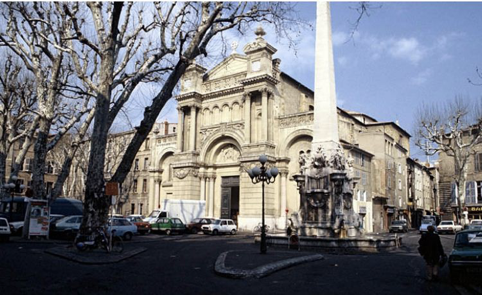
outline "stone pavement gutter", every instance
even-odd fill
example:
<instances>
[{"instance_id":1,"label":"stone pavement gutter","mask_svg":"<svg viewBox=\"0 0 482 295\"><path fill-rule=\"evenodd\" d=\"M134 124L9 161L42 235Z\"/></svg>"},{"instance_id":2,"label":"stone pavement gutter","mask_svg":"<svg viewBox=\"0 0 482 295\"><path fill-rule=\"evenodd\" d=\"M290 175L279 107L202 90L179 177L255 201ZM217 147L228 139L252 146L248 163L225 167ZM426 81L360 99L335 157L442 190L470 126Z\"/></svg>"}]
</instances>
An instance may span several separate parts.
<instances>
[{"instance_id":1,"label":"stone pavement gutter","mask_svg":"<svg viewBox=\"0 0 482 295\"><path fill-rule=\"evenodd\" d=\"M92 265L97 264L108 264L117 263L124 260L132 257L138 254L145 252L148 248L141 247L137 247L127 250L125 250L121 253L107 253L103 250L97 250L99 249L84 252L80 252L76 249L70 246L68 247L57 247L45 250L46 253L62 258L79 263L84 264Z\"/></svg>"},{"instance_id":2,"label":"stone pavement gutter","mask_svg":"<svg viewBox=\"0 0 482 295\"><path fill-rule=\"evenodd\" d=\"M291 256L291 258L284 259L262 265L252 269L228 267L226 265L226 260L228 255L233 256L237 253L237 256L241 256L241 261L250 261L259 259L261 257L266 257L271 254L264 254L242 251L228 251L222 253L217 259L214 269L216 274L226 277L239 279L254 278L262 278L280 270L304 263L316 261L324 259L324 256L320 254L309 255L291 254L288 252L282 253L286 256ZM275 251L274 259L278 258L281 255L276 255ZM297 255L299 257L292 257Z\"/></svg>"}]
</instances>

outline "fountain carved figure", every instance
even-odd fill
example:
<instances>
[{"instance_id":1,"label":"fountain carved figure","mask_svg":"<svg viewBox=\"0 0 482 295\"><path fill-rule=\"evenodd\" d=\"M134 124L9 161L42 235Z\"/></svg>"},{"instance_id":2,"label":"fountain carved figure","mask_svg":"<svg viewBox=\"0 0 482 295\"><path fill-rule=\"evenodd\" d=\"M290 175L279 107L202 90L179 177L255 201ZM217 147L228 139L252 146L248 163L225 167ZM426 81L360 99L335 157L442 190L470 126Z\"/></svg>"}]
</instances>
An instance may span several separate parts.
<instances>
[{"instance_id":1,"label":"fountain carved figure","mask_svg":"<svg viewBox=\"0 0 482 295\"><path fill-rule=\"evenodd\" d=\"M320 145L313 154L310 150L300 152L299 156L300 170L299 174L294 175L300 194L300 210L291 217L299 234L303 236L334 237L353 237L360 236L362 232L362 218L354 211L353 204L353 190L354 186L353 171L352 165L353 161L350 157L346 158L340 146L334 151L330 157L327 157L323 148Z\"/></svg>"}]
</instances>

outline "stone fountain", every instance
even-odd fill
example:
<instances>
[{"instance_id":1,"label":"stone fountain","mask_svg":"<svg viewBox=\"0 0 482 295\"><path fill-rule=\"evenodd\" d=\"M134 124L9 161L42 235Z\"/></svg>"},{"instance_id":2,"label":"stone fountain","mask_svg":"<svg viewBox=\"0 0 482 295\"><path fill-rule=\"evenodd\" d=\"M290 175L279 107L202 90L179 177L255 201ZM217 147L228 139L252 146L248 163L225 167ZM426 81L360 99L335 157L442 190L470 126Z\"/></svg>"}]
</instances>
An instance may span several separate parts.
<instances>
[{"instance_id":1,"label":"stone fountain","mask_svg":"<svg viewBox=\"0 0 482 295\"><path fill-rule=\"evenodd\" d=\"M374 252L398 247L400 243L400 238L396 236L385 237L364 235L362 228L363 219L353 210L353 190L356 182L353 176L352 158L346 158L339 142L338 123L332 43L330 10L328 2L317 2L315 75L313 139L311 151L301 152L299 156L300 172L293 177L297 184L300 194L300 206L299 211L291 215L290 224L287 230L288 235L269 235L266 242L272 246L297 244L298 248L329 248L335 251L345 251L349 250Z\"/></svg>"},{"instance_id":2,"label":"stone fountain","mask_svg":"<svg viewBox=\"0 0 482 295\"><path fill-rule=\"evenodd\" d=\"M353 160L345 157L341 147L337 148L330 158L326 157L323 147L319 146L312 156L310 151L304 152L300 152L299 163L300 161L300 173L293 176L296 182L300 193L300 202L301 206L299 212L294 214L291 219L294 228L297 229L299 235L306 236L329 237L354 237L362 235L362 218L353 210L353 193L354 185L352 164Z\"/></svg>"}]
</instances>

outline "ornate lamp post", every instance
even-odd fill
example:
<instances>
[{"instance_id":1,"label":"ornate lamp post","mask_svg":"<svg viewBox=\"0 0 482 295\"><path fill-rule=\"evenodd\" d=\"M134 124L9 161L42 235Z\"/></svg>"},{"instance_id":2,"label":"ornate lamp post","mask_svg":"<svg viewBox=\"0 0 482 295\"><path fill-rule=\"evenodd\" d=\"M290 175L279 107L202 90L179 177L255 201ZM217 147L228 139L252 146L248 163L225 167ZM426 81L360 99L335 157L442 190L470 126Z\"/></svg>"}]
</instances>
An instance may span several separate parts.
<instances>
[{"instance_id":1,"label":"ornate lamp post","mask_svg":"<svg viewBox=\"0 0 482 295\"><path fill-rule=\"evenodd\" d=\"M14 175L11 177L11 181L13 182L3 184L3 187L8 194L9 192L11 199L11 201L9 209L10 214L10 218L9 222L12 222L13 220L13 212L14 194L17 187L16 180L17 182L18 177ZM18 188L22 190L24 189L24 185L19 185Z\"/></svg>"},{"instance_id":2,"label":"ornate lamp post","mask_svg":"<svg viewBox=\"0 0 482 295\"><path fill-rule=\"evenodd\" d=\"M261 241L260 250L261 254L266 254L267 250L266 238L265 223L265 204L264 199L265 201L264 187L265 183L267 184L274 183L275 179L279 172L277 168L275 167L268 169L265 166L267 159L267 155L261 155L259 158L259 162L261 163L261 167L257 166L252 169L249 169L247 172L251 179L253 184L262 183L262 222L261 237Z\"/></svg>"}]
</instances>

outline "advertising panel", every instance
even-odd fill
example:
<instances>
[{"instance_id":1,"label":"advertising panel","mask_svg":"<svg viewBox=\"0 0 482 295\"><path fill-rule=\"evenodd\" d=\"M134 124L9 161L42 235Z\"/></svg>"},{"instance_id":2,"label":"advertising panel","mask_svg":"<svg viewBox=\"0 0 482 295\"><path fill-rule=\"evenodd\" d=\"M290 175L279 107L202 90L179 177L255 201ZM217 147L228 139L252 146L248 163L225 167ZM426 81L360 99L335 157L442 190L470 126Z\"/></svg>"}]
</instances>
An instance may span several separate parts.
<instances>
[{"instance_id":1,"label":"advertising panel","mask_svg":"<svg viewBox=\"0 0 482 295\"><path fill-rule=\"evenodd\" d=\"M47 200L32 200L31 202L30 217L29 236L48 236L49 228L49 208Z\"/></svg>"}]
</instances>

